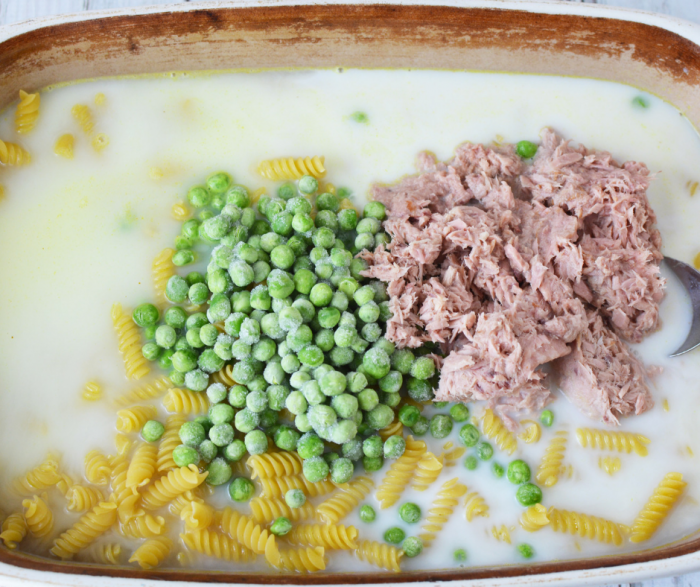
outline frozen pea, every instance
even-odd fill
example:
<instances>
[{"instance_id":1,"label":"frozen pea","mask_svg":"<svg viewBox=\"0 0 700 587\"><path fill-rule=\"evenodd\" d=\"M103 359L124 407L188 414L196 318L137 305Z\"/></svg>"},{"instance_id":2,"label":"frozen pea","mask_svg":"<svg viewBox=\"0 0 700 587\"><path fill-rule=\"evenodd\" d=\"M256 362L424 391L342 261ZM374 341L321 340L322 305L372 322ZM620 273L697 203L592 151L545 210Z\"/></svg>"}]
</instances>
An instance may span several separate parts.
<instances>
[{"instance_id":1,"label":"frozen pea","mask_svg":"<svg viewBox=\"0 0 700 587\"><path fill-rule=\"evenodd\" d=\"M302 507L306 502L306 496L301 489L291 489L286 492L284 497L287 504L290 508L296 509Z\"/></svg>"},{"instance_id":2,"label":"frozen pea","mask_svg":"<svg viewBox=\"0 0 700 587\"><path fill-rule=\"evenodd\" d=\"M397 459L404 454L406 445L405 441L402 436L395 435L389 437L384 444L383 451L384 457L388 459Z\"/></svg>"},{"instance_id":3,"label":"frozen pea","mask_svg":"<svg viewBox=\"0 0 700 587\"><path fill-rule=\"evenodd\" d=\"M166 325L161 325L156 329L155 336L155 341L158 346L168 349L174 346L177 339L177 334L174 328L170 326Z\"/></svg>"},{"instance_id":4,"label":"frozen pea","mask_svg":"<svg viewBox=\"0 0 700 587\"><path fill-rule=\"evenodd\" d=\"M256 360L264 362L269 361L276 353L277 346L274 341L268 338L262 339L252 347L252 355Z\"/></svg>"},{"instance_id":5,"label":"frozen pea","mask_svg":"<svg viewBox=\"0 0 700 587\"><path fill-rule=\"evenodd\" d=\"M231 351L232 357L235 357L238 361L242 361L248 359L252 356L252 346L246 343L239 339L234 342L231 346Z\"/></svg>"},{"instance_id":6,"label":"frozen pea","mask_svg":"<svg viewBox=\"0 0 700 587\"><path fill-rule=\"evenodd\" d=\"M162 349L157 343L149 342L142 346L141 352L144 357L145 358L150 361L154 361L158 359L161 353Z\"/></svg>"},{"instance_id":7,"label":"frozen pea","mask_svg":"<svg viewBox=\"0 0 700 587\"><path fill-rule=\"evenodd\" d=\"M310 407L307 414L310 423L315 430L319 430L328 428L337 422L337 415L332 407L322 404Z\"/></svg>"},{"instance_id":8,"label":"frozen pea","mask_svg":"<svg viewBox=\"0 0 700 587\"><path fill-rule=\"evenodd\" d=\"M417 556L422 553L423 547L423 541L418 537L414 537L412 536L407 538L403 541L402 548L406 557L411 558Z\"/></svg>"},{"instance_id":9,"label":"frozen pea","mask_svg":"<svg viewBox=\"0 0 700 587\"><path fill-rule=\"evenodd\" d=\"M286 245L279 245L270 252L270 258L273 265L279 269L288 269L294 264L295 258L294 253L290 247Z\"/></svg>"},{"instance_id":10,"label":"frozen pea","mask_svg":"<svg viewBox=\"0 0 700 587\"><path fill-rule=\"evenodd\" d=\"M337 213L338 219L339 228L342 230L353 230L357 227L358 219L357 211L351 208L347 209L341 210Z\"/></svg>"},{"instance_id":11,"label":"frozen pea","mask_svg":"<svg viewBox=\"0 0 700 587\"><path fill-rule=\"evenodd\" d=\"M224 458L215 458L207 467L208 474L206 481L209 485L218 486L223 484L229 481L232 475L232 468Z\"/></svg>"},{"instance_id":12,"label":"frozen pea","mask_svg":"<svg viewBox=\"0 0 700 587\"><path fill-rule=\"evenodd\" d=\"M246 399L246 405L249 410L256 413L260 413L267 409L268 405L268 398L266 394L262 391L251 391L248 395Z\"/></svg>"},{"instance_id":13,"label":"frozen pea","mask_svg":"<svg viewBox=\"0 0 700 587\"><path fill-rule=\"evenodd\" d=\"M300 366L300 362L297 356L291 353L283 357L280 364L285 373L291 374L299 370Z\"/></svg>"},{"instance_id":14,"label":"frozen pea","mask_svg":"<svg viewBox=\"0 0 700 587\"><path fill-rule=\"evenodd\" d=\"M278 418L278 412L275 411L268 408L260 414L260 427L268 433L273 434L277 426Z\"/></svg>"},{"instance_id":15,"label":"frozen pea","mask_svg":"<svg viewBox=\"0 0 700 587\"><path fill-rule=\"evenodd\" d=\"M211 348L207 348L200 354L198 361L198 366L203 373L210 374L217 372L224 367L224 361Z\"/></svg>"},{"instance_id":16,"label":"frozen pea","mask_svg":"<svg viewBox=\"0 0 700 587\"><path fill-rule=\"evenodd\" d=\"M234 432L233 427L229 424L220 424L212 427L209 432L209 439L218 447L224 447L234 441Z\"/></svg>"},{"instance_id":17,"label":"frozen pea","mask_svg":"<svg viewBox=\"0 0 700 587\"><path fill-rule=\"evenodd\" d=\"M413 434L417 436L422 436L424 435L429 431L430 423L427 417L421 415L416 422L411 428Z\"/></svg>"},{"instance_id":18,"label":"frozen pea","mask_svg":"<svg viewBox=\"0 0 700 587\"><path fill-rule=\"evenodd\" d=\"M301 389L301 390L309 405L317 405L325 402L326 396L323 394L317 381L316 380L305 382Z\"/></svg>"},{"instance_id":19,"label":"frozen pea","mask_svg":"<svg viewBox=\"0 0 700 587\"><path fill-rule=\"evenodd\" d=\"M451 418L445 415L437 414L432 417L430 423L430 432L433 437L437 439L442 439L448 436L451 432L453 428L453 423Z\"/></svg>"},{"instance_id":20,"label":"frozen pea","mask_svg":"<svg viewBox=\"0 0 700 587\"><path fill-rule=\"evenodd\" d=\"M412 377L423 380L430 379L435 373L435 366L434 361L429 357L425 356L417 359L412 364L410 373Z\"/></svg>"},{"instance_id":21,"label":"frozen pea","mask_svg":"<svg viewBox=\"0 0 700 587\"><path fill-rule=\"evenodd\" d=\"M531 476L531 472L529 466L522 460L517 459L511 462L507 469L507 477L510 482L517 485L528 482Z\"/></svg>"},{"instance_id":22,"label":"frozen pea","mask_svg":"<svg viewBox=\"0 0 700 587\"><path fill-rule=\"evenodd\" d=\"M330 306L334 308L341 312L345 312L349 306L349 300L348 295L342 291L336 291L333 295ZM347 279L341 280L341 285L347 281Z\"/></svg>"},{"instance_id":23,"label":"frozen pea","mask_svg":"<svg viewBox=\"0 0 700 587\"><path fill-rule=\"evenodd\" d=\"M540 417L540 421L544 426L549 427L552 425L554 418L553 412L550 410L545 410L541 413Z\"/></svg>"},{"instance_id":24,"label":"frozen pea","mask_svg":"<svg viewBox=\"0 0 700 587\"><path fill-rule=\"evenodd\" d=\"M429 382L411 377L408 378L407 390L409 397L418 402L425 402L431 400L434 396L432 387Z\"/></svg>"},{"instance_id":25,"label":"frozen pea","mask_svg":"<svg viewBox=\"0 0 700 587\"><path fill-rule=\"evenodd\" d=\"M331 480L333 483L340 484L346 483L351 480L354 473L354 466L351 460L347 458L338 458L332 462L330 469Z\"/></svg>"},{"instance_id":26,"label":"frozen pea","mask_svg":"<svg viewBox=\"0 0 700 587\"><path fill-rule=\"evenodd\" d=\"M311 302L317 307L321 307L329 305L331 303L333 296L333 291L327 283L316 283L311 289L309 294Z\"/></svg>"},{"instance_id":27,"label":"frozen pea","mask_svg":"<svg viewBox=\"0 0 700 587\"><path fill-rule=\"evenodd\" d=\"M308 459L323 454L324 448L324 444L318 435L309 432L301 436L297 444L297 452L302 459Z\"/></svg>"},{"instance_id":28,"label":"frozen pea","mask_svg":"<svg viewBox=\"0 0 700 587\"><path fill-rule=\"evenodd\" d=\"M295 285L293 280L288 273L279 269L274 269L268 276L267 280L268 290L272 298L279 299L283 299L289 297L295 289ZM273 310L275 307L273 301Z\"/></svg>"},{"instance_id":29,"label":"frozen pea","mask_svg":"<svg viewBox=\"0 0 700 587\"><path fill-rule=\"evenodd\" d=\"M246 453L246 448L244 442L240 440L236 439L224 448L223 455L226 460L232 462L236 462L241 460Z\"/></svg>"},{"instance_id":30,"label":"frozen pea","mask_svg":"<svg viewBox=\"0 0 700 587\"><path fill-rule=\"evenodd\" d=\"M314 483L325 480L329 473L329 466L322 457L318 456L303 461L303 473L305 477L309 482Z\"/></svg>"},{"instance_id":31,"label":"frozen pea","mask_svg":"<svg viewBox=\"0 0 700 587\"><path fill-rule=\"evenodd\" d=\"M300 192L307 195L311 195L315 193L318 189L318 180L314 177L310 175L303 175L299 180L298 184L298 188Z\"/></svg>"},{"instance_id":32,"label":"frozen pea","mask_svg":"<svg viewBox=\"0 0 700 587\"><path fill-rule=\"evenodd\" d=\"M292 413L296 415L306 413L308 406L308 404L303 394L299 391L294 391L290 393L286 400L286 408Z\"/></svg>"},{"instance_id":33,"label":"frozen pea","mask_svg":"<svg viewBox=\"0 0 700 587\"><path fill-rule=\"evenodd\" d=\"M374 218L380 221L384 220L386 217L386 210L385 206L381 202L375 201L369 201L365 206L363 210L363 216L366 218Z\"/></svg>"},{"instance_id":34,"label":"frozen pea","mask_svg":"<svg viewBox=\"0 0 700 587\"><path fill-rule=\"evenodd\" d=\"M373 347L367 351L364 355L362 364L367 373L378 379L380 379L388 374L390 370L390 359L388 354L382 349Z\"/></svg>"},{"instance_id":35,"label":"frozen pea","mask_svg":"<svg viewBox=\"0 0 700 587\"><path fill-rule=\"evenodd\" d=\"M231 296L232 310L234 313L238 313L249 314L252 310L250 303L250 292L246 290L242 291L236 292Z\"/></svg>"},{"instance_id":36,"label":"frozen pea","mask_svg":"<svg viewBox=\"0 0 700 587\"><path fill-rule=\"evenodd\" d=\"M316 367L322 365L324 358L323 351L317 346L309 344L298 353L298 357L302 364L312 367Z\"/></svg>"},{"instance_id":37,"label":"frozen pea","mask_svg":"<svg viewBox=\"0 0 700 587\"><path fill-rule=\"evenodd\" d=\"M324 375L319 382L321 391L327 396L336 396L342 394L345 390L347 386L347 380L344 374L338 371L333 370Z\"/></svg>"},{"instance_id":38,"label":"frozen pea","mask_svg":"<svg viewBox=\"0 0 700 587\"><path fill-rule=\"evenodd\" d=\"M299 432L304 433L311 431L313 428L306 413L295 416L294 424Z\"/></svg>"},{"instance_id":39,"label":"frozen pea","mask_svg":"<svg viewBox=\"0 0 700 587\"><path fill-rule=\"evenodd\" d=\"M358 393L365 389L368 384L366 376L364 374L356 372L349 372L346 377L348 390L354 393Z\"/></svg>"},{"instance_id":40,"label":"frozen pea","mask_svg":"<svg viewBox=\"0 0 700 587\"><path fill-rule=\"evenodd\" d=\"M384 453L383 444L381 437L375 435L367 438L363 441L362 448L364 455L371 458L381 457Z\"/></svg>"},{"instance_id":41,"label":"frozen pea","mask_svg":"<svg viewBox=\"0 0 700 587\"><path fill-rule=\"evenodd\" d=\"M288 388L280 384L273 384L266 390L269 408L278 411L285 407L286 400L290 392ZM267 371L270 365L266 366L266 371Z\"/></svg>"},{"instance_id":42,"label":"frozen pea","mask_svg":"<svg viewBox=\"0 0 700 587\"><path fill-rule=\"evenodd\" d=\"M244 441L248 453L252 455L262 454L266 452L268 448L268 439L264 432L260 430L253 430L245 434Z\"/></svg>"},{"instance_id":43,"label":"frozen pea","mask_svg":"<svg viewBox=\"0 0 700 587\"><path fill-rule=\"evenodd\" d=\"M464 465L466 469L471 471L476 469L478 465L478 460L475 456L471 455L468 455L464 460Z\"/></svg>"},{"instance_id":44,"label":"frozen pea","mask_svg":"<svg viewBox=\"0 0 700 587\"><path fill-rule=\"evenodd\" d=\"M141 431L142 438L148 442L155 442L159 440L162 436L165 430L165 428L162 423L154 420L148 420L144 425Z\"/></svg>"},{"instance_id":45,"label":"frozen pea","mask_svg":"<svg viewBox=\"0 0 700 587\"><path fill-rule=\"evenodd\" d=\"M421 518L421 509L417 504L408 502L403 504L399 509L399 515L402 520L407 523L413 524L418 522Z\"/></svg>"},{"instance_id":46,"label":"frozen pea","mask_svg":"<svg viewBox=\"0 0 700 587\"><path fill-rule=\"evenodd\" d=\"M260 340L260 323L250 317L243 320L240 329L240 340L248 344L252 345L256 343Z\"/></svg>"},{"instance_id":47,"label":"frozen pea","mask_svg":"<svg viewBox=\"0 0 700 587\"><path fill-rule=\"evenodd\" d=\"M395 344L384 337L380 337L373 345L373 348L379 348L383 350L390 356L395 352Z\"/></svg>"},{"instance_id":48,"label":"frozen pea","mask_svg":"<svg viewBox=\"0 0 700 587\"><path fill-rule=\"evenodd\" d=\"M289 519L285 517L278 517L272 524L269 529L271 533L277 536L283 536L289 533L293 526Z\"/></svg>"},{"instance_id":49,"label":"frozen pea","mask_svg":"<svg viewBox=\"0 0 700 587\"><path fill-rule=\"evenodd\" d=\"M262 319L260 323L262 333L274 340L281 340L287 333L280 327L279 322L278 315L274 313L267 313Z\"/></svg>"},{"instance_id":50,"label":"frozen pea","mask_svg":"<svg viewBox=\"0 0 700 587\"><path fill-rule=\"evenodd\" d=\"M172 263L177 266L183 266L194 263L196 259L196 256L194 252L188 249L181 249L174 254L171 259Z\"/></svg>"},{"instance_id":51,"label":"frozen pea","mask_svg":"<svg viewBox=\"0 0 700 587\"><path fill-rule=\"evenodd\" d=\"M476 448L479 459L486 461L491 459L493 455L493 447L488 443L484 442L480 442Z\"/></svg>"},{"instance_id":52,"label":"frozen pea","mask_svg":"<svg viewBox=\"0 0 700 587\"><path fill-rule=\"evenodd\" d=\"M333 333L333 331L329 329L320 329L314 336L314 342L315 346L319 347L322 351L326 352L331 351L335 344Z\"/></svg>"},{"instance_id":53,"label":"frozen pea","mask_svg":"<svg viewBox=\"0 0 700 587\"><path fill-rule=\"evenodd\" d=\"M379 403L379 398L377 392L372 389L368 388L361 391L358 395L358 400L360 408L365 411L370 411L374 409Z\"/></svg>"},{"instance_id":54,"label":"frozen pea","mask_svg":"<svg viewBox=\"0 0 700 587\"><path fill-rule=\"evenodd\" d=\"M375 322L370 323L366 324L362 327L361 334L362 338L371 343L375 342L381 337L382 331L381 327Z\"/></svg>"},{"instance_id":55,"label":"frozen pea","mask_svg":"<svg viewBox=\"0 0 700 587\"><path fill-rule=\"evenodd\" d=\"M356 461L360 459L363 455L363 443L361 439L357 437L343 444L341 448L342 456L351 460L352 461Z\"/></svg>"},{"instance_id":56,"label":"frozen pea","mask_svg":"<svg viewBox=\"0 0 700 587\"><path fill-rule=\"evenodd\" d=\"M379 380L379 386L381 390L387 393L397 393L401 389L403 382L403 378L401 373L397 371L391 371Z\"/></svg>"},{"instance_id":57,"label":"frozen pea","mask_svg":"<svg viewBox=\"0 0 700 587\"><path fill-rule=\"evenodd\" d=\"M398 417L400 422L405 426L409 427L413 427L417 422L421 414L418 408L412 405L405 405L401 407L398 413Z\"/></svg>"},{"instance_id":58,"label":"frozen pea","mask_svg":"<svg viewBox=\"0 0 700 587\"><path fill-rule=\"evenodd\" d=\"M255 490L255 486L250 480L243 477L240 477L233 480L229 486L229 494L232 500L238 502L246 502L250 500L254 494Z\"/></svg>"},{"instance_id":59,"label":"frozen pea","mask_svg":"<svg viewBox=\"0 0 700 587\"><path fill-rule=\"evenodd\" d=\"M281 363L279 362L271 362L266 365L264 371L263 376L266 382L272 385L280 385L284 382L286 373Z\"/></svg>"},{"instance_id":60,"label":"frozen pea","mask_svg":"<svg viewBox=\"0 0 700 587\"><path fill-rule=\"evenodd\" d=\"M223 424L227 424L233 421L235 414L234 409L230 405L219 403L210 408L208 416L211 421L214 425Z\"/></svg>"},{"instance_id":61,"label":"frozen pea","mask_svg":"<svg viewBox=\"0 0 700 587\"><path fill-rule=\"evenodd\" d=\"M343 393L332 398L331 405L338 415L339 417L347 419L353 418L358 409L359 404L357 397Z\"/></svg>"},{"instance_id":62,"label":"frozen pea","mask_svg":"<svg viewBox=\"0 0 700 587\"><path fill-rule=\"evenodd\" d=\"M373 507L367 504L361 506L359 513L360 520L366 523L372 523L376 518L376 512Z\"/></svg>"},{"instance_id":63,"label":"frozen pea","mask_svg":"<svg viewBox=\"0 0 700 587\"><path fill-rule=\"evenodd\" d=\"M383 465L383 457L370 457L364 456L362 460L364 468L366 472L371 473L377 471L381 469Z\"/></svg>"},{"instance_id":64,"label":"frozen pea","mask_svg":"<svg viewBox=\"0 0 700 587\"><path fill-rule=\"evenodd\" d=\"M475 426L471 424L466 424L461 428L459 433L460 439L465 446L470 447L476 446L479 440L480 434L479 430Z\"/></svg>"},{"instance_id":65,"label":"frozen pea","mask_svg":"<svg viewBox=\"0 0 700 587\"><path fill-rule=\"evenodd\" d=\"M505 470L503 466L498 463L494 462L493 462L491 467L493 475L497 478L502 478L505 474Z\"/></svg>"},{"instance_id":66,"label":"frozen pea","mask_svg":"<svg viewBox=\"0 0 700 587\"><path fill-rule=\"evenodd\" d=\"M132 313L132 319L137 325L143 328L157 324L159 317L159 311L153 304L145 303L136 307Z\"/></svg>"},{"instance_id":67,"label":"frozen pea","mask_svg":"<svg viewBox=\"0 0 700 587\"><path fill-rule=\"evenodd\" d=\"M333 371L333 368L327 364L323 364L313 369L314 380L319 381L329 372Z\"/></svg>"},{"instance_id":68,"label":"frozen pea","mask_svg":"<svg viewBox=\"0 0 700 587\"><path fill-rule=\"evenodd\" d=\"M174 370L170 372L169 376L171 383L175 386L181 387L185 385L185 377L184 373L180 373L179 371Z\"/></svg>"},{"instance_id":69,"label":"frozen pea","mask_svg":"<svg viewBox=\"0 0 700 587\"><path fill-rule=\"evenodd\" d=\"M229 391L228 401L233 407L237 408L241 408L245 407L248 390L245 386L237 384L231 387Z\"/></svg>"},{"instance_id":70,"label":"frozen pea","mask_svg":"<svg viewBox=\"0 0 700 587\"><path fill-rule=\"evenodd\" d=\"M209 176L206 181L206 185L209 191L213 194L218 194L226 192L230 187L232 183L232 177L228 173L222 172L216 172Z\"/></svg>"},{"instance_id":71,"label":"frozen pea","mask_svg":"<svg viewBox=\"0 0 700 587\"><path fill-rule=\"evenodd\" d=\"M367 415L367 422L371 428L378 430L382 429L391 424L394 418L394 412L390 407L382 404L379 404L370 411Z\"/></svg>"},{"instance_id":72,"label":"frozen pea","mask_svg":"<svg viewBox=\"0 0 700 587\"><path fill-rule=\"evenodd\" d=\"M246 384L252 380L256 374L253 366L249 360L238 360L240 361L233 365L232 374L233 379L239 383Z\"/></svg>"},{"instance_id":73,"label":"frozen pea","mask_svg":"<svg viewBox=\"0 0 700 587\"><path fill-rule=\"evenodd\" d=\"M296 450L301 436L297 431L285 426L280 426L274 435L274 441L276 446L283 450L292 451Z\"/></svg>"},{"instance_id":74,"label":"frozen pea","mask_svg":"<svg viewBox=\"0 0 700 587\"><path fill-rule=\"evenodd\" d=\"M200 338L205 345L210 347L214 345L219 335L218 329L212 324L209 324L202 326L199 332Z\"/></svg>"},{"instance_id":75,"label":"frozen pea","mask_svg":"<svg viewBox=\"0 0 700 587\"><path fill-rule=\"evenodd\" d=\"M400 528L396 527L392 527L385 531L384 535L384 539L387 543L394 544L400 544L404 541L405 537L405 532Z\"/></svg>"},{"instance_id":76,"label":"frozen pea","mask_svg":"<svg viewBox=\"0 0 700 587\"><path fill-rule=\"evenodd\" d=\"M236 413L234 420L234 425L237 430L243 433L247 433L255 429L260 424L260 414L253 412L246 408L244 408Z\"/></svg>"},{"instance_id":77,"label":"frozen pea","mask_svg":"<svg viewBox=\"0 0 700 587\"><path fill-rule=\"evenodd\" d=\"M454 421L460 423L468 420L470 414L469 409L466 405L462 404L454 404L450 409L450 415Z\"/></svg>"},{"instance_id":78,"label":"frozen pea","mask_svg":"<svg viewBox=\"0 0 700 587\"><path fill-rule=\"evenodd\" d=\"M194 448L184 445L178 445L173 451L172 456L173 460L178 467L187 467L192 464L197 464L200 460L200 455Z\"/></svg>"},{"instance_id":79,"label":"frozen pea","mask_svg":"<svg viewBox=\"0 0 700 587\"><path fill-rule=\"evenodd\" d=\"M542 498L542 492L540 488L531 483L525 483L520 485L516 493L516 498L521 505L528 507L541 502Z\"/></svg>"},{"instance_id":80,"label":"frozen pea","mask_svg":"<svg viewBox=\"0 0 700 587\"><path fill-rule=\"evenodd\" d=\"M185 384L188 389L198 392L203 391L207 388L209 381L209 375L198 369L196 369L185 373Z\"/></svg>"},{"instance_id":81,"label":"frozen pea","mask_svg":"<svg viewBox=\"0 0 700 587\"><path fill-rule=\"evenodd\" d=\"M526 559L531 559L534 555L534 550L532 546L526 543L522 543L517 546L517 549L521 556Z\"/></svg>"},{"instance_id":82,"label":"frozen pea","mask_svg":"<svg viewBox=\"0 0 700 587\"><path fill-rule=\"evenodd\" d=\"M344 419L337 422L336 425L331 428L330 435L330 440L337 444L343 444L353 439L357 434L357 426L353 420Z\"/></svg>"}]
</instances>

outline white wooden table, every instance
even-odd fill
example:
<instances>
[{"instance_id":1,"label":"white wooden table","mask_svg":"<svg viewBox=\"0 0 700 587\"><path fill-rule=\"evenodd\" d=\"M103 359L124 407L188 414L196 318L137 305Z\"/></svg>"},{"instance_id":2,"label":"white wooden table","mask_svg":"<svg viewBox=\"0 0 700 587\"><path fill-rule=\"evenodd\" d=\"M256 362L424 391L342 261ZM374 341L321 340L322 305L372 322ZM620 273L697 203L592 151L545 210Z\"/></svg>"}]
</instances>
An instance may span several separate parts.
<instances>
[{"instance_id":1,"label":"white wooden table","mask_svg":"<svg viewBox=\"0 0 700 587\"><path fill-rule=\"evenodd\" d=\"M176 4L182 2L198 0L0 0L0 25L13 23L43 16L112 8L120 8L159 4ZM661 13L692 21L700 24L700 0L559 0L599 4L644 10ZM632 583L604 586L605 587L700 587L700 572L677 577L651 580L638 583ZM529 0L519 0L525 3Z\"/></svg>"}]
</instances>

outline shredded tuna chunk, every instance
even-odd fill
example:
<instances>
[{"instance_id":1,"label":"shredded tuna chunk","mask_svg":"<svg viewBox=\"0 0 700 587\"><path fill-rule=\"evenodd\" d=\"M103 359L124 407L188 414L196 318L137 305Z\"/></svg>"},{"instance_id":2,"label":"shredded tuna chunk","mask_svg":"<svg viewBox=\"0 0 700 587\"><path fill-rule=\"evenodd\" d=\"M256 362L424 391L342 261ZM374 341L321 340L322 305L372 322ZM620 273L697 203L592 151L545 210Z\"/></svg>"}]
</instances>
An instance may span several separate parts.
<instances>
[{"instance_id":1,"label":"shredded tuna chunk","mask_svg":"<svg viewBox=\"0 0 700 587\"><path fill-rule=\"evenodd\" d=\"M423 153L416 160L420 173L393 186L374 186L372 198L386 204L388 217L383 226L393 239L388 245L359 254L370 263L363 275L386 281L393 315L387 326L387 337L400 347L418 347L427 342L439 343L444 357L436 399L448 401L485 400L511 423L508 414L540 409L552 399L545 364L558 371L565 394L585 413L615 425L619 416L642 412L653 405L645 380L645 371L619 337L636 342L656 328L664 284L659 275L660 238L646 195L650 173L642 163L617 164L610 155L572 146L547 129L533 165L525 166L510 144L497 149L469 143L459 146L452 161L440 164L433 154Z\"/></svg>"}]
</instances>

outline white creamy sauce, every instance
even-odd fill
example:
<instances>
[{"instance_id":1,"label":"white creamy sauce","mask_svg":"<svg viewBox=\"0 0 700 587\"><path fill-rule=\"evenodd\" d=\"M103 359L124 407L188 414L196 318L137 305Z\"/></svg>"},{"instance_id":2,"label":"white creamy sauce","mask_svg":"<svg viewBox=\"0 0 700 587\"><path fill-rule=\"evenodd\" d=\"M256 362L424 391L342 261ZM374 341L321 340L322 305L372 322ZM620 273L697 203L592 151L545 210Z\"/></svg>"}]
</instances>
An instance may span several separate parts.
<instances>
[{"instance_id":1,"label":"white creamy sauce","mask_svg":"<svg viewBox=\"0 0 700 587\"><path fill-rule=\"evenodd\" d=\"M257 162L273 157L325 155L328 181L351 188L359 205L364 202L371 182L391 182L412 171L416 153L427 148L446 161L460 142L536 140L544 125L590 148L609 150L618 161L640 160L656 175L648 193L664 241L663 253L690 263L699 247L700 194L691 197L686 183L699 180L700 142L694 128L675 108L650 95L646 110L631 103L640 92L631 87L592 80L460 72L347 70L185 75L145 79L97 80L42 93L41 114L34 132L20 138L13 132L14 107L0 115L0 138L21 143L32 155L31 167L0 170L7 197L0 205L0 485L5 489L0 506L6 513L18 509L20 500L9 491L8 481L42 461L49 451L61 453L63 470L82 476L84 454L95 448L114 454L115 410L107 401L129 389L109 313L115 300L129 308L154 298L150 264L157 253L172 244L180 225L171 218L170 207L212 171L225 170L249 188L277 186L256 175ZM664 545L700 528L700 427L698 423L700 364L697 351L671 360L666 356L683 342L689 326L690 306L679 284L671 276L661 309L662 329L634 348L647 364L665 368L652 384L656 407L644 415L623 420L621 430L645 433L651 440L648 457L584 449L574 440L577 426L603 426L584 418L560 395L551 406L556 421L537 444L522 443L511 458L496 450L494 460L506 466L514 457L526 460L534 473L555 431L570 430L565 463L573 466L573 475L544 490L544 504L631 524L665 473L678 470L688 483L687 493L649 543L616 547L546 529L531 535L517 525L524 508L515 501L515 486L492 475L490 462L468 472L461 463L444 470L429 492L406 491L395 507L381 511L374 496L366 500L377 508L377 521L363 524L355 512L342 523L356 525L362 537L381 541L384 530L398 525L414 536L420 529L400 522L397 509L408 500L420 504L425 515L441 483L455 476L485 497L491 516L466 523L462 502L428 551L402 564L406 570L506 564L522 561L515 545L525 542L535 547L534 561L597 556ZM94 152L69 111L77 103L91 105L98 131L109 135L110 144L100 155ZM334 571L373 570L347 553L330 552L328 569ZM76 136L75 158L67 161L53 154L55 139L68 131ZM92 403L81 399L81 389L90 378L101 382L107 399ZM599 456L620 456L622 469L612 477L598 467ZM492 525L512 527L512 546L495 540L490 533ZM457 424L447 440L424 439L436 455L448 439L459 445ZM64 508L64 499L54 491L49 498L55 510ZM201 565L231 569L231 565L200 557ZM361 125L349 117L355 111L365 112L370 122ZM467 563L454 563L453 551L465 547ZM106 105L94 106L96 92L106 94ZM61 529L78 518L73 515L60 517ZM165 172L160 180L149 176L154 166ZM471 405L472 415L480 415L483 405ZM378 485L385 471L372 475Z\"/></svg>"}]
</instances>

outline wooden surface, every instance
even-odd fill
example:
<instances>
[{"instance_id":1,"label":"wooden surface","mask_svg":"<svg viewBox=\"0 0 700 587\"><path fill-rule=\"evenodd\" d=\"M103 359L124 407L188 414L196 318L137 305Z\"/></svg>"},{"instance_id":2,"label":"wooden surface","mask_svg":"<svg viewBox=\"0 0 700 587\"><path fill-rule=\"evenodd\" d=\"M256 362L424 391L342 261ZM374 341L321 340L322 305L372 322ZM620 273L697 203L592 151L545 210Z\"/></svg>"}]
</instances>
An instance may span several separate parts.
<instances>
[{"instance_id":1,"label":"wooden surface","mask_svg":"<svg viewBox=\"0 0 700 587\"><path fill-rule=\"evenodd\" d=\"M42 16L102 9L141 6L155 4L174 4L190 0L0 0L0 25L18 22ZM576 2L593 3L652 11L692 21L700 24L700 0L560 0ZM652 580L629 584L617 585L613 587L700 587L700 572L677 577ZM521 0L524 4L529 0Z\"/></svg>"}]
</instances>

